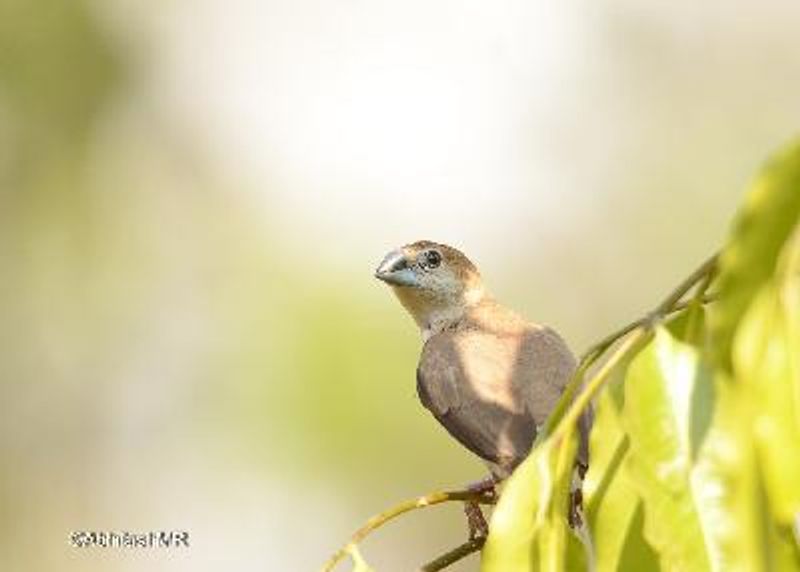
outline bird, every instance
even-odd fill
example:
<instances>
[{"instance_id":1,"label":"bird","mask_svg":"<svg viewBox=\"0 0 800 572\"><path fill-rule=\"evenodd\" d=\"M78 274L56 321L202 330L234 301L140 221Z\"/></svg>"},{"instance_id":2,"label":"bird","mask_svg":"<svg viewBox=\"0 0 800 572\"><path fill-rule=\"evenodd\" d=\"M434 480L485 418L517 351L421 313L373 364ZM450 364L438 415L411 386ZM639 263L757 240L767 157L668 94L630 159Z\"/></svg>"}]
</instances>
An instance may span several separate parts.
<instances>
[{"instance_id":1,"label":"bird","mask_svg":"<svg viewBox=\"0 0 800 572\"><path fill-rule=\"evenodd\" d=\"M507 478L529 453L535 438L575 372L577 361L564 339L552 328L528 321L496 300L487 290L477 267L457 248L428 240L420 240L390 251L375 270L374 276L388 285L419 328L423 344L416 372L416 390L421 403L456 441L485 462L490 473L488 478L471 485L472 490L494 492L494 486ZM589 410L579 420L579 445L576 461L576 472L581 481L588 468L588 436L591 420ZM477 503L468 503L465 507L471 538L487 535L488 527ZM571 494L570 525L580 524L580 486Z\"/></svg>"}]
</instances>

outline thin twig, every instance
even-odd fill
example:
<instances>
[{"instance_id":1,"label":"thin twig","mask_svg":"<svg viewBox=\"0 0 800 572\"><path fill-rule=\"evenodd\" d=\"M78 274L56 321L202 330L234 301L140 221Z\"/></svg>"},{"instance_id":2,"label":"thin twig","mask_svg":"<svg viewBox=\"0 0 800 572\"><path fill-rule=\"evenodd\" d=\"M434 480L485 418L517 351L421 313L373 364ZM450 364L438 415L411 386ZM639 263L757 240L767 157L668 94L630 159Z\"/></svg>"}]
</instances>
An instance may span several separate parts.
<instances>
[{"instance_id":1,"label":"thin twig","mask_svg":"<svg viewBox=\"0 0 800 572\"><path fill-rule=\"evenodd\" d=\"M630 323L620 328L594 344L586 350L579 361L579 365L545 425L545 430L537 437L542 440L551 433L555 426L560 420L580 389L584 376L589 369L605 352L617 342L638 328L644 326L653 321L653 314L649 314ZM693 301L684 301L674 305L664 316L670 315L686 309ZM705 295L700 299L702 304L706 304L716 301L717 295Z\"/></svg>"},{"instance_id":2,"label":"thin twig","mask_svg":"<svg viewBox=\"0 0 800 572\"><path fill-rule=\"evenodd\" d=\"M330 572L348 553L348 547L357 544L373 531L395 518L409 511L452 501L474 501L484 504L494 504L496 498L494 494L484 492L467 490L435 492L417 498L404 501L372 517L360 528L353 534L347 544L340 548L325 564L322 568L322 572Z\"/></svg>"},{"instance_id":3,"label":"thin twig","mask_svg":"<svg viewBox=\"0 0 800 572\"><path fill-rule=\"evenodd\" d=\"M664 299L654 312L656 318L663 318L682 299L684 295L698 283L705 279L709 274L713 275L716 271L719 253L715 253L704 262Z\"/></svg>"},{"instance_id":4,"label":"thin twig","mask_svg":"<svg viewBox=\"0 0 800 572\"><path fill-rule=\"evenodd\" d=\"M705 261L685 279L649 314L626 325L605 337L591 346L582 354L577 368L545 424L544 430L539 433L536 440L537 444L550 435L560 421L580 390L585 374L602 355L619 340L640 327L660 321L665 317L675 312L685 309L691 302L679 302L683 297L694 285L703 280L703 288L707 288L710 283L708 276L715 274L718 254L714 254ZM703 303L712 302L717 298L709 295L702 298Z\"/></svg>"},{"instance_id":5,"label":"thin twig","mask_svg":"<svg viewBox=\"0 0 800 572\"><path fill-rule=\"evenodd\" d=\"M617 341L637 328L652 320L652 314L638 319L620 328L594 344L584 353L581 362L588 361L590 357L597 355L598 358L603 353ZM674 305L665 315L670 315L679 312L690 306L693 300L687 300ZM705 295L700 298L700 304L707 304L716 301L717 295Z\"/></svg>"},{"instance_id":6,"label":"thin twig","mask_svg":"<svg viewBox=\"0 0 800 572\"><path fill-rule=\"evenodd\" d=\"M719 270L719 253L716 253L713 268L708 272L706 274L703 279L699 284L693 297L693 301L699 300L702 304L707 295L713 298L717 298L716 294L708 295L706 293L714 279L717 277Z\"/></svg>"},{"instance_id":7,"label":"thin twig","mask_svg":"<svg viewBox=\"0 0 800 572\"><path fill-rule=\"evenodd\" d=\"M602 366L586 385L584 389L572 403L570 407L558 423L552 434L554 439L560 439L564 437L573 429L576 422L584 410L614 370L632 350L637 350L646 343L652 328L648 325L639 325L631 334Z\"/></svg>"},{"instance_id":8,"label":"thin twig","mask_svg":"<svg viewBox=\"0 0 800 572\"><path fill-rule=\"evenodd\" d=\"M698 283L702 283L701 288L706 289L710 284L717 267L718 253L710 257L675 288L656 308L651 314L616 332L617 337L610 336L596 346L602 349L596 350L590 349L578 370L580 377L575 376L569 385L579 383L588 366L619 339L631 333L622 346L605 362L601 368L586 385L561 418L555 421L556 425L552 431L554 439L562 439L569 436L582 412L604 385L611 373L629 354L643 346L647 341L656 325L672 313L689 305L693 302L680 303L681 299Z\"/></svg>"},{"instance_id":9,"label":"thin twig","mask_svg":"<svg viewBox=\"0 0 800 572\"><path fill-rule=\"evenodd\" d=\"M484 538L477 538L468 541L452 550L434 559L420 567L419 572L438 572L471 554L482 549L486 539Z\"/></svg>"}]
</instances>

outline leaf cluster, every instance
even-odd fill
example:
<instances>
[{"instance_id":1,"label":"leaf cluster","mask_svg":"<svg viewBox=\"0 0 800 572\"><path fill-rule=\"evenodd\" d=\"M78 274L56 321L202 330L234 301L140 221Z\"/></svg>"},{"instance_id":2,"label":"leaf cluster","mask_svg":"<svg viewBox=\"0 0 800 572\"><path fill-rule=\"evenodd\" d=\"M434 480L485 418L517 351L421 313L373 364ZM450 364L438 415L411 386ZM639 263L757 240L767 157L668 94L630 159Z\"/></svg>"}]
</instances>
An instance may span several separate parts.
<instances>
[{"instance_id":1,"label":"leaf cluster","mask_svg":"<svg viewBox=\"0 0 800 572\"><path fill-rule=\"evenodd\" d=\"M679 292L648 319L635 326L595 375L585 376L585 367L575 384L586 382L575 400L555 412L546 435L511 478L492 517L489 537L482 553L482 572L592 570L737 571L800 570L800 285L800 145L795 145L771 161L755 180L721 254L693 286L697 289L680 311L667 318L685 292ZM575 415L592 400L597 407L590 448L591 462L585 485L586 527L576 533L567 526L567 494L571 483ZM706 310L701 300L709 286L719 292L718 301ZM593 362L615 345L613 340L588 356Z\"/></svg>"}]
</instances>

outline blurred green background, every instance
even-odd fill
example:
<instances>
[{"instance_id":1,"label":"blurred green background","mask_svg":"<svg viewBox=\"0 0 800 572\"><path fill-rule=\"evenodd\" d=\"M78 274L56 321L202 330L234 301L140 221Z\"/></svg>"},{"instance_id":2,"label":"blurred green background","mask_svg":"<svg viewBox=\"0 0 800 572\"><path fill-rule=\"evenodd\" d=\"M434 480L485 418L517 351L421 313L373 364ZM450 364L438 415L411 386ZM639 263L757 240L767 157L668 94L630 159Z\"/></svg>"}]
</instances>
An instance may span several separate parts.
<instances>
[{"instance_id":1,"label":"blurred green background","mask_svg":"<svg viewBox=\"0 0 800 572\"><path fill-rule=\"evenodd\" d=\"M500 300L560 330L578 351L610 329L640 314L720 243L750 174L800 124L800 54L796 31L800 6L783 2L645 6L631 0L567 3L253 1L5 0L0 4L0 570L218 570L223 564L244 570L313 570L369 515L400 499L481 478L483 466L455 444L416 401L414 371L420 341L411 321L371 272L388 249L422 237L453 243L472 255ZM378 570L407 570L461 541L466 530L458 506L447 506L408 516L368 541L362 549ZM191 550L76 550L67 541L72 530L173 530L189 530ZM474 570L475 559L453 569Z\"/></svg>"}]
</instances>

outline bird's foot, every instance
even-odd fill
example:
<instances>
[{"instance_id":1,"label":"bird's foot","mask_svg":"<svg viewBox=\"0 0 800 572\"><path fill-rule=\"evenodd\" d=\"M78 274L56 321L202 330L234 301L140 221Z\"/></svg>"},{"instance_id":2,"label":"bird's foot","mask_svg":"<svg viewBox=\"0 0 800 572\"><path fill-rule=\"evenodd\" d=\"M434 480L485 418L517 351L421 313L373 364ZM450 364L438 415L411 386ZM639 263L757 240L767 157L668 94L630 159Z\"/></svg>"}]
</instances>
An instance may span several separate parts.
<instances>
[{"instance_id":1,"label":"bird's foot","mask_svg":"<svg viewBox=\"0 0 800 572\"><path fill-rule=\"evenodd\" d=\"M495 487L499 481L494 476L490 476L486 478L472 483L466 486L466 490L473 493L486 495L493 501L497 500L497 495Z\"/></svg>"},{"instance_id":2,"label":"bird's foot","mask_svg":"<svg viewBox=\"0 0 800 572\"><path fill-rule=\"evenodd\" d=\"M489 528L479 503L477 500L470 500L465 502L464 510L467 520L470 541L487 538L489 532ZM465 487L467 491L483 497L482 500L494 503L497 499L497 493L495 488L499 481L494 475L490 476L479 481L471 483Z\"/></svg>"},{"instance_id":3,"label":"bird's foot","mask_svg":"<svg viewBox=\"0 0 800 572\"><path fill-rule=\"evenodd\" d=\"M489 528L479 504L475 501L467 501L464 506L464 510L467 520L469 532L469 540L471 541L479 539L484 539L488 536Z\"/></svg>"}]
</instances>

